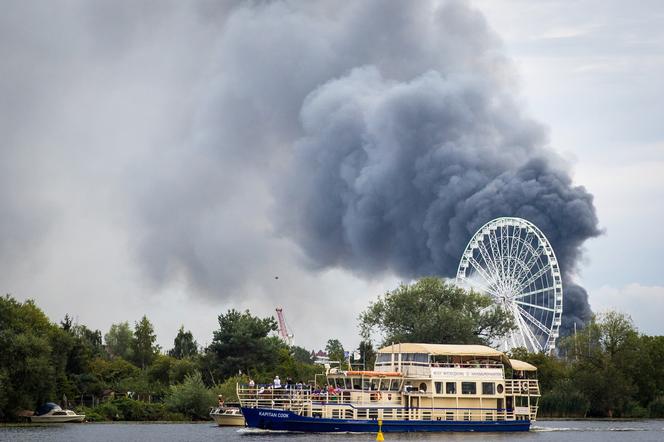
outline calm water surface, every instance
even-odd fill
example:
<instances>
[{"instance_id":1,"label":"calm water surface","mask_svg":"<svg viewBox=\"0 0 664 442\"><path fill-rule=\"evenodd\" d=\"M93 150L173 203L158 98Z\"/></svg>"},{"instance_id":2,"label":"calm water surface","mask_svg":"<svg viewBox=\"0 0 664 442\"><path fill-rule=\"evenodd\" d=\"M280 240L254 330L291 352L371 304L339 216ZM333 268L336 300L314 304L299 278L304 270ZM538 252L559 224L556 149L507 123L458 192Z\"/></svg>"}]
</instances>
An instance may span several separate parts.
<instances>
[{"instance_id":1,"label":"calm water surface","mask_svg":"<svg viewBox=\"0 0 664 442\"><path fill-rule=\"evenodd\" d=\"M358 442L375 440L375 434L293 434L260 432L244 429L217 427L211 423L197 424L120 423L106 424L84 423L86 424L60 424L44 426L0 427L0 441L86 442L91 441L109 442L136 441L144 442L173 441L209 442L214 441L265 442L280 442L316 440L318 442L336 442L347 441ZM526 442L531 441L543 442L554 441L574 442L579 441L599 442L622 441L638 442L653 441L664 441L664 421L538 421L529 433L509 433L503 434L465 433L403 434L385 434L385 441L458 441L469 442L491 440Z\"/></svg>"}]
</instances>

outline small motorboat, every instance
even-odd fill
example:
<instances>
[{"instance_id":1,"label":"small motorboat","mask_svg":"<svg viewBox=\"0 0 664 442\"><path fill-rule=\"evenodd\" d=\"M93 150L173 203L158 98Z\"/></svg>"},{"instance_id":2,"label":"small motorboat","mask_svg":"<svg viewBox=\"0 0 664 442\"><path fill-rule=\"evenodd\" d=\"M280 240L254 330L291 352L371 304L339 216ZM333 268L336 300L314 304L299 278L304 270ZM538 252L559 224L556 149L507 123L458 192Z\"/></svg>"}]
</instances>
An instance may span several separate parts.
<instances>
[{"instance_id":1,"label":"small motorboat","mask_svg":"<svg viewBox=\"0 0 664 442\"><path fill-rule=\"evenodd\" d=\"M245 420L243 415L242 415L240 407L228 404L230 405L220 406L214 409L210 413L210 415L215 421L219 426L245 426Z\"/></svg>"},{"instance_id":2,"label":"small motorboat","mask_svg":"<svg viewBox=\"0 0 664 442\"><path fill-rule=\"evenodd\" d=\"M54 423L77 422L83 422L85 419L85 415L79 414L71 410L64 410L57 404L50 402L39 407L36 411L34 415L30 417L32 423Z\"/></svg>"}]
</instances>

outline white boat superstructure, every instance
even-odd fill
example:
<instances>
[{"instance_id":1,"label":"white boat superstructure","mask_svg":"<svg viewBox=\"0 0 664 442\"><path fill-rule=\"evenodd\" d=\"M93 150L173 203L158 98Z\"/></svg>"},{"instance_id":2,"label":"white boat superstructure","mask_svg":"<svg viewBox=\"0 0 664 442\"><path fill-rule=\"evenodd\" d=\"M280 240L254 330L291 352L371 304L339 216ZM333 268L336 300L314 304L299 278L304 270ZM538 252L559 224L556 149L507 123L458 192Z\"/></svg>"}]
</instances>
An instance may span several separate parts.
<instances>
[{"instance_id":1,"label":"white boat superstructure","mask_svg":"<svg viewBox=\"0 0 664 442\"><path fill-rule=\"evenodd\" d=\"M215 421L219 426L245 426L245 421L243 414L242 416L241 410L239 406L221 406L214 409L210 412L210 415Z\"/></svg>"},{"instance_id":2,"label":"white boat superstructure","mask_svg":"<svg viewBox=\"0 0 664 442\"><path fill-rule=\"evenodd\" d=\"M327 386L300 389L258 388L238 386L238 393L248 425L252 427L298 431L333 431L345 428L349 431L365 431L364 426L372 428L366 421L381 420L386 431L525 431L536 418L540 393L535 367L523 361L511 360L502 352L484 345L457 345L402 343L379 349L373 371L352 371L330 370L327 375ZM321 419L302 423L296 417ZM289 411L283 416L274 410Z\"/></svg>"}]
</instances>

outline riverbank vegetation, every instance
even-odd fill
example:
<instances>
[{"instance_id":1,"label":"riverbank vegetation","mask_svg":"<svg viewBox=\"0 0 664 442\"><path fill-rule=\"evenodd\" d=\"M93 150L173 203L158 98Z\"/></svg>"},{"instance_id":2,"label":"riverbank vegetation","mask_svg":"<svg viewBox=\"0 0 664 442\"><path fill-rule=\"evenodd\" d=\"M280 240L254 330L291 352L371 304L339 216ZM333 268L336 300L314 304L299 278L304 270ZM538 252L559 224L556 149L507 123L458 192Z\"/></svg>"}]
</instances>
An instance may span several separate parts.
<instances>
[{"instance_id":1,"label":"riverbank vegetation","mask_svg":"<svg viewBox=\"0 0 664 442\"><path fill-rule=\"evenodd\" d=\"M105 335L82 324L74 324L68 315L59 323L53 323L31 300L20 302L8 295L0 298L0 421L12 421L41 404L51 401L83 411L90 420L187 420L208 419L209 408L217 404L217 395L222 393L227 402L235 400L235 382L247 382L250 376L258 383L270 383L275 375L306 382L325 370L322 366L313 364L309 351L298 347L290 347L273 334L278 326L273 318L258 318L249 313L232 310L219 316L219 329L215 330L209 347L200 348L190 332L180 327L172 349L165 351L156 344L157 337L148 318L144 316L131 325L127 322L113 324Z\"/></svg>"},{"instance_id":2,"label":"riverbank vegetation","mask_svg":"<svg viewBox=\"0 0 664 442\"><path fill-rule=\"evenodd\" d=\"M229 402L235 399L235 385L252 379L258 384L270 384L275 375L298 382L313 382L325 367L313 363L310 351L300 347L289 346L276 336L277 326L275 318L259 318L246 311L230 310L218 316L218 325L207 348L199 346L184 326L180 327L170 349L160 349L151 323L145 315L136 321L113 324L106 333L73 322L68 315L58 323L51 322L33 301L20 302L8 295L0 298L0 421L17 420L20 413L48 401L63 403L84 412L90 420L205 420L219 393ZM559 339L559 355L531 354L522 349L513 350L512 357L530 362L538 367L541 387L540 417L664 417L664 336L648 336L640 333L628 317L618 312L610 312L596 317L575 335ZM372 336L378 333L377 346L393 342L422 342L468 344L489 343L513 326L503 311L486 309L490 302L485 296L466 292L436 278L424 278L412 284L405 284L377 298L358 318L362 339L359 349L361 366L371 369L375 355ZM325 347L332 360L346 359L343 344L332 337Z\"/></svg>"}]
</instances>

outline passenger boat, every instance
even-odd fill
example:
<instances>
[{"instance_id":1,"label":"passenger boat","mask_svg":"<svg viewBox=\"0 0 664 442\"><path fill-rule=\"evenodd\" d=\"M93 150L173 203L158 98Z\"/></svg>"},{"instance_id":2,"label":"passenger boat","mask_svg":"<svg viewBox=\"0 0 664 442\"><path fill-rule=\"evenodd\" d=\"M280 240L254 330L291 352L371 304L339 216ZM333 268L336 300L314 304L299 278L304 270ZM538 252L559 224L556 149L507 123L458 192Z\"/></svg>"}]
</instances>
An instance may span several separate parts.
<instances>
[{"instance_id":1,"label":"passenger boat","mask_svg":"<svg viewBox=\"0 0 664 442\"><path fill-rule=\"evenodd\" d=\"M237 391L247 426L259 429L304 432L374 432L409 432L475 431L479 432L528 431L537 414L537 405L540 394L535 367L523 361L511 360L503 353L488 346L403 343L379 349L373 371L349 371L329 370L326 376L328 385L323 389L313 387L268 389L237 385Z\"/></svg>"},{"instance_id":2,"label":"passenger boat","mask_svg":"<svg viewBox=\"0 0 664 442\"><path fill-rule=\"evenodd\" d=\"M219 426L245 426L245 420L243 415L242 415L240 407L229 404L230 405L221 406L214 409L210 412L210 415L215 421Z\"/></svg>"},{"instance_id":3,"label":"passenger boat","mask_svg":"<svg viewBox=\"0 0 664 442\"><path fill-rule=\"evenodd\" d=\"M31 423L55 423L78 422L83 422L85 419L85 415L78 414L71 410L64 410L57 404L50 402L39 407L34 415L30 417Z\"/></svg>"}]
</instances>

